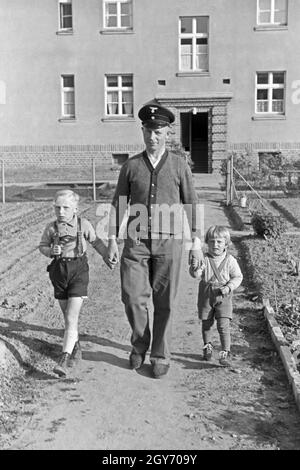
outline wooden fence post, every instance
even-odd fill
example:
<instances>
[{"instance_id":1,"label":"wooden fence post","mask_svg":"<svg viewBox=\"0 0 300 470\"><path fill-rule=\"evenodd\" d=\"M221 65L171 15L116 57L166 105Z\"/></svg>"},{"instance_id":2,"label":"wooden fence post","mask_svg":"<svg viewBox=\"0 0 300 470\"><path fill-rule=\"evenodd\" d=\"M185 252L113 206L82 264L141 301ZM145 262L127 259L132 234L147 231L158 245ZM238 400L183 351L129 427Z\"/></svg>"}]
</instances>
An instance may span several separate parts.
<instances>
[{"instance_id":1,"label":"wooden fence post","mask_svg":"<svg viewBox=\"0 0 300 470\"><path fill-rule=\"evenodd\" d=\"M233 196L233 160L232 155L230 155L227 160L226 182L226 204L227 206L231 204L232 204Z\"/></svg>"},{"instance_id":2,"label":"wooden fence post","mask_svg":"<svg viewBox=\"0 0 300 470\"><path fill-rule=\"evenodd\" d=\"M92 178L93 194L93 201L96 201L96 179L95 162L95 158L92 158Z\"/></svg>"},{"instance_id":3,"label":"wooden fence post","mask_svg":"<svg viewBox=\"0 0 300 470\"><path fill-rule=\"evenodd\" d=\"M4 160L1 160L1 174L2 190L2 202L5 203L5 167Z\"/></svg>"},{"instance_id":4,"label":"wooden fence post","mask_svg":"<svg viewBox=\"0 0 300 470\"><path fill-rule=\"evenodd\" d=\"M233 155L231 155L230 158L230 163L231 161L230 168L230 204L234 203L233 202L234 196L234 183L233 178L234 178L233 161Z\"/></svg>"}]
</instances>

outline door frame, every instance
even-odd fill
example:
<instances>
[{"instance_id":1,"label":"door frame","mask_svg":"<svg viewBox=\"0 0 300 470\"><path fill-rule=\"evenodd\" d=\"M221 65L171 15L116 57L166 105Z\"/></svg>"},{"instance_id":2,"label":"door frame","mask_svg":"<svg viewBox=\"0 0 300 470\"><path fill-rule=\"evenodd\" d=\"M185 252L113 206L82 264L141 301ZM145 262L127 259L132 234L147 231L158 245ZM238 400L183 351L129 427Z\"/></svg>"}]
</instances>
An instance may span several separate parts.
<instances>
[{"instance_id":1,"label":"door frame","mask_svg":"<svg viewBox=\"0 0 300 470\"><path fill-rule=\"evenodd\" d=\"M181 143L181 132L180 113L187 112L191 112L195 108L197 112L208 112L208 173L212 173L219 170L222 163L227 154L227 109L229 101L233 98L233 93L229 92L228 93L218 92L212 93L206 92L196 94L188 93L184 94L178 93L157 95L156 98L162 105L171 109L175 116L175 122L173 126L175 141Z\"/></svg>"}]
</instances>

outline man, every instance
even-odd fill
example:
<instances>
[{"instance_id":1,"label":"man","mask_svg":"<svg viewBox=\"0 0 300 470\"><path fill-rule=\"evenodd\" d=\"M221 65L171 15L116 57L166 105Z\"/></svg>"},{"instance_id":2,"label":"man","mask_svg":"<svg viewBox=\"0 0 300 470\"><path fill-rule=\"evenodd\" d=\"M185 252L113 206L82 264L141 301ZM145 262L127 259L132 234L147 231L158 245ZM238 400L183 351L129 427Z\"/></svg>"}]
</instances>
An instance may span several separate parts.
<instances>
[{"instance_id":1,"label":"man","mask_svg":"<svg viewBox=\"0 0 300 470\"><path fill-rule=\"evenodd\" d=\"M117 240L122 219L129 203L129 213L121 262L121 280L122 298L128 320L132 329L130 363L131 369L139 369L143 363L151 341L148 306L151 294L154 308L151 352L150 357L154 377L159 378L167 374L170 364L171 319L174 308L175 295L178 290L178 286L183 243L183 203L192 234L192 248L189 254L189 262L197 267L201 257L201 241L196 235L196 209L197 197L193 186L192 173L185 159L166 150L166 141L175 118L172 112L157 102L149 102L141 108L138 115L142 123L143 136L146 147L145 151L127 160L121 169L112 204L115 220L115 233L112 232L114 218L111 216L110 233L106 261L111 270L119 260Z\"/></svg>"}]
</instances>

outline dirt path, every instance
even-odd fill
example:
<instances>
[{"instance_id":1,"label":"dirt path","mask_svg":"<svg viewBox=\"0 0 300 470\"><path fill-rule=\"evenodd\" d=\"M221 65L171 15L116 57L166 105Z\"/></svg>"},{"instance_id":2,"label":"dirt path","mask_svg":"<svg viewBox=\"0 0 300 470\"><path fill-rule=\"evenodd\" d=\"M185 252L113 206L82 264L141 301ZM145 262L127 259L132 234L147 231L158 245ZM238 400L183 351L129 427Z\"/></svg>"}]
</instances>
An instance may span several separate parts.
<instances>
[{"instance_id":1,"label":"dirt path","mask_svg":"<svg viewBox=\"0 0 300 470\"><path fill-rule=\"evenodd\" d=\"M57 379L52 371L62 343L63 327L61 315L52 295L45 269L47 262L38 252L33 257L29 245L27 254L17 261L17 243L13 251L16 259L7 276L2 275L0 304L6 301L0 312L0 337L9 349L6 362L19 371L20 388L19 399L5 405L3 414L15 411L14 425L9 428L9 434L2 428L1 449L84 449L113 450L117 449L222 450L300 449L300 417L282 365L268 334L260 305L248 299L247 277L235 297L236 308L232 326L232 338L233 368L225 369L218 365L219 340L215 331L216 358L212 363L202 362L202 343L196 311L197 282L189 277L187 270L186 255L183 261L182 280L173 327L172 366L168 375L162 380L152 379L148 357L139 372L130 370L128 366L130 332L120 299L120 283L118 269L110 273L97 253L89 249L91 282L89 299L85 303L80 322L83 361L74 374L65 380ZM215 222L229 224L225 216L218 195L205 195L205 227ZM95 210L92 206L85 216L95 223ZM237 242L232 250L237 257L242 256ZM37 233L43 220L30 228ZM33 236L31 250L37 241ZM7 418L6 428L13 422Z\"/></svg>"}]
</instances>

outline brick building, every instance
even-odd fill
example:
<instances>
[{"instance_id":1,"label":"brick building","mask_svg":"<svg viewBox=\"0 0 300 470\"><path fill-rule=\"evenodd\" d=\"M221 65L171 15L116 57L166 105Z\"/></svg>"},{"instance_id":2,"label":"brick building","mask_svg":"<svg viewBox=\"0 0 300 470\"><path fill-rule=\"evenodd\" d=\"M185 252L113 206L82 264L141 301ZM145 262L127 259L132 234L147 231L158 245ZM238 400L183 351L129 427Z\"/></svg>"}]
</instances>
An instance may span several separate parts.
<instances>
[{"instance_id":1,"label":"brick building","mask_svg":"<svg viewBox=\"0 0 300 470\"><path fill-rule=\"evenodd\" d=\"M0 9L0 154L11 162L15 157L29 158L33 154L42 160L63 155L96 156L105 166L121 162L144 147L137 112L145 102L155 99L172 109L176 117L172 138L191 154L195 172L210 173L216 171L229 151L247 152L257 158L260 152L280 152L297 158L300 153L300 47L300 0L112 0L1 0Z\"/></svg>"}]
</instances>

